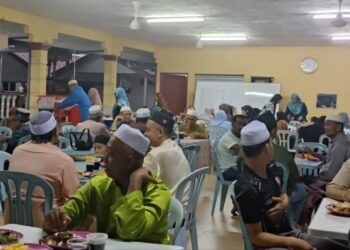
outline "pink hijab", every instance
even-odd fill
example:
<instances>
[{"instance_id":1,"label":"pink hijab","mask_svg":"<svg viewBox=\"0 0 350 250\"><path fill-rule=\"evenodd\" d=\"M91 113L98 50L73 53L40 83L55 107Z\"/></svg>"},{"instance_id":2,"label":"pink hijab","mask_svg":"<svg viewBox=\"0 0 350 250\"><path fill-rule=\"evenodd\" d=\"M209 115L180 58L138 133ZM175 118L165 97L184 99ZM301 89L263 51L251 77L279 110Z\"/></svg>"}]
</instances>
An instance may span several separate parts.
<instances>
[{"instance_id":1,"label":"pink hijab","mask_svg":"<svg viewBox=\"0 0 350 250\"><path fill-rule=\"evenodd\" d=\"M103 107L102 102L99 94L97 89L95 88L90 88L88 94L89 98L91 102L91 105L97 105L101 106L102 109Z\"/></svg>"}]
</instances>

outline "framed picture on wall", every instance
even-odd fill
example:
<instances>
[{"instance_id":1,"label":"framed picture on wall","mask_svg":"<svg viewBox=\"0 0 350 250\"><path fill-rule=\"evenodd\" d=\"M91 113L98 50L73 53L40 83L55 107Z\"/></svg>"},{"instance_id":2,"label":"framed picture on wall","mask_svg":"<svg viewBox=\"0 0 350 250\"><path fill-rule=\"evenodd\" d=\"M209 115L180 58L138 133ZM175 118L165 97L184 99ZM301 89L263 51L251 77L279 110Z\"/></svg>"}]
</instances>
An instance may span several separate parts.
<instances>
[{"instance_id":1,"label":"framed picture on wall","mask_svg":"<svg viewBox=\"0 0 350 250\"><path fill-rule=\"evenodd\" d=\"M316 108L331 108L336 109L337 101L337 95L335 94L317 94Z\"/></svg>"}]
</instances>

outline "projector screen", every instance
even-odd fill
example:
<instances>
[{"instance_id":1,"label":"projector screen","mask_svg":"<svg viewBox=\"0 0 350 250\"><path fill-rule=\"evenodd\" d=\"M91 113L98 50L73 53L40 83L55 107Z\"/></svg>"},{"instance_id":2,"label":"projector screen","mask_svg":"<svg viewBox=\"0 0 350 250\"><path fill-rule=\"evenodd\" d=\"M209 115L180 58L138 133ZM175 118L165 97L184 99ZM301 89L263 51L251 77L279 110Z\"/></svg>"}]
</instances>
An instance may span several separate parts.
<instances>
[{"instance_id":1,"label":"projector screen","mask_svg":"<svg viewBox=\"0 0 350 250\"><path fill-rule=\"evenodd\" d=\"M199 114L204 114L205 108L213 108L216 113L220 104L225 103L229 104L235 107L238 113L241 113L241 107L245 105L249 105L255 108L261 109L271 98L275 94L280 93L280 83L242 83L236 82L204 81L198 80L196 86L195 98L194 105L196 109Z\"/></svg>"}]
</instances>

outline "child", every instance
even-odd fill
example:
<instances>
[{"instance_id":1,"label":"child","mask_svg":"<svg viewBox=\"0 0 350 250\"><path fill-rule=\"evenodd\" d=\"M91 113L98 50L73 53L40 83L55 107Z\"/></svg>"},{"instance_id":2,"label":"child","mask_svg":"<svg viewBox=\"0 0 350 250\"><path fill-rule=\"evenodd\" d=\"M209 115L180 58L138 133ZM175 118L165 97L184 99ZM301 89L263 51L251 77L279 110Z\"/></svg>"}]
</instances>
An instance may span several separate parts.
<instances>
[{"instance_id":1,"label":"child","mask_svg":"<svg viewBox=\"0 0 350 250\"><path fill-rule=\"evenodd\" d=\"M98 135L97 137L96 135L93 146L96 157L100 157L102 158L106 155L107 151L107 144L110 138L108 136L104 135Z\"/></svg>"}]
</instances>

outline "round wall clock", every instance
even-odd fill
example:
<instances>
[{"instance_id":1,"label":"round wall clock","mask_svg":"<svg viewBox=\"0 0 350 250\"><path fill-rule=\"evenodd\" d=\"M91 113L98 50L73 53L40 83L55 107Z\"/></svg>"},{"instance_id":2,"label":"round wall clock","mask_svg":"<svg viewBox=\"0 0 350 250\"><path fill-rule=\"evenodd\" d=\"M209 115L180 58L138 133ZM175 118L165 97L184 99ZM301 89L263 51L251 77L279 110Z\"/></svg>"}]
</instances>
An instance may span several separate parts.
<instances>
[{"instance_id":1,"label":"round wall clock","mask_svg":"<svg viewBox=\"0 0 350 250\"><path fill-rule=\"evenodd\" d=\"M317 63L316 59L310 57L306 57L301 61L300 66L301 70L305 73L309 73L308 74L312 73L316 71L318 67L318 63Z\"/></svg>"}]
</instances>

